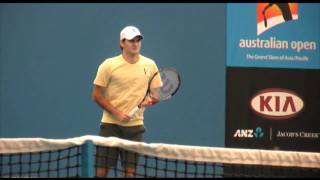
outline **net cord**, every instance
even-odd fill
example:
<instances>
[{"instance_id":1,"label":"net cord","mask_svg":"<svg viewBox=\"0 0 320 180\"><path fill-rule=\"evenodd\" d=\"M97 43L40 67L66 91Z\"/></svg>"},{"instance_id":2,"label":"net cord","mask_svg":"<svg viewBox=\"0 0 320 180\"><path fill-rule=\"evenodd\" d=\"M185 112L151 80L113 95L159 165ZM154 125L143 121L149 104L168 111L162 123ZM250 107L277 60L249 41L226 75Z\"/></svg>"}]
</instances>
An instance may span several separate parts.
<instances>
[{"instance_id":1,"label":"net cord","mask_svg":"<svg viewBox=\"0 0 320 180\"><path fill-rule=\"evenodd\" d=\"M194 146L157 143L152 143L136 142L113 137L104 138L106 137L91 135L86 135L84 136L66 139L55 139L33 138L0 138L0 154L12 154L33 152L46 151L51 151L68 148L85 144L86 141L92 141L94 145L112 147L118 147L130 151L136 152L140 154L162 158L203 162L210 162L232 164L242 164L263 165L278 166L295 167L316 168L320 168L320 153L310 152L287 151L254 149L231 148L221 147L216 147Z\"/></svg>"}]
</instances>

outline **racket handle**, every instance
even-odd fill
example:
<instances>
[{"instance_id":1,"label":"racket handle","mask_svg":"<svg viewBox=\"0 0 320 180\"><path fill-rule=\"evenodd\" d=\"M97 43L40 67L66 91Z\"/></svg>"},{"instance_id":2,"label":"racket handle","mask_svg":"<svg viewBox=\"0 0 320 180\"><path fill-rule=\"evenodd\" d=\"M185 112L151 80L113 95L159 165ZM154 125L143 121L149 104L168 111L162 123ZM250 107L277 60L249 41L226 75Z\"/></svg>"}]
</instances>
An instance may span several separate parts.
<instances>
[{"instance_id":1,"label":"racket handle","mask_svg":"<svg viewBox=\"0 0 320 180\"><path fill-rule=\"evenodd\" d=\"M130 111L128 115L131 117L139 110L141 109L137 106L132 110Z\"/></svg>"}]
</instances>

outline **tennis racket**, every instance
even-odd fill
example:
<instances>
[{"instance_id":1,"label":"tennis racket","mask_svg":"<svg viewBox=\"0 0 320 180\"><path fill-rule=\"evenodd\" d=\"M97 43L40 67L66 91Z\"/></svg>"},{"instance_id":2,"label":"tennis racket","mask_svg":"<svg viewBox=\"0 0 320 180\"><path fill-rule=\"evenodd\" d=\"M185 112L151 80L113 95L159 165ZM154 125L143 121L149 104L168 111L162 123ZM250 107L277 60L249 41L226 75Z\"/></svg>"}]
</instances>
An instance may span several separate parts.
<instances>
[{"instance_id":1,"label":"tennis racket","mask_svg":"<svg viewBox=\"0 0 320 180\"><path fill-rule=\"evenodd\" d=\"M158 72L154 73L148 83L148 88L145 96L139 105L137 105L134 109L130 111L128 115L132 118L138 110L139 111L142 107L141 108L142 103L146 101L147 99L149 105L153 105L161 101L169 100L178 90L181 82L180 77L176 70L173 68L160 68ZM157 81L159 82L159 78L161 78L162 84L163 85L157 88L153 88L154 83Z\"/></svg>"}]
</instances>

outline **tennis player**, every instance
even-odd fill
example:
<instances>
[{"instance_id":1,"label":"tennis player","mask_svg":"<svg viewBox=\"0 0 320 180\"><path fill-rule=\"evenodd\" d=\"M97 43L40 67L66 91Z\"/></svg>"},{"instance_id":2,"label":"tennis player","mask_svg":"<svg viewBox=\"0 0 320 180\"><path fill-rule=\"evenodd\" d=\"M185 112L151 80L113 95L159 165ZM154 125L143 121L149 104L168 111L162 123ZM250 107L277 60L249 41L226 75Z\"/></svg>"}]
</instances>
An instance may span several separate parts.
<instances>
[{"instance_id":1,"label":"tennis player","mask_svg":"<svg viewBox=\"0 0 320 180\"><path fill-rule=\"evenodd\" d=\"M145 107L149 106L151 99L146 98L143 102L148 86L149 80L158 70L157 64L153 60L141 55L140 53L143 36L138 28L133 26L126 26L120 33L120 46L122 53L114 57L106 59L99 67L94 82L92 96L93 100L103 109L103 113L101 121L99 135L104 137L108 137L112 136L133 141L143 141L143 135L145 131L144 124L144 113ZM134 177L136 165L138 159L137 155L113 148L98 148L96 162L96 177L106 178L109 169L116 166L118 157L120 156L125 177ZM141 109L136 113L132 117L128 115L131 110L142 102ZM153 83L153 88L159 88L162 84L160 76Z\"/></svg>"}]
</instances>

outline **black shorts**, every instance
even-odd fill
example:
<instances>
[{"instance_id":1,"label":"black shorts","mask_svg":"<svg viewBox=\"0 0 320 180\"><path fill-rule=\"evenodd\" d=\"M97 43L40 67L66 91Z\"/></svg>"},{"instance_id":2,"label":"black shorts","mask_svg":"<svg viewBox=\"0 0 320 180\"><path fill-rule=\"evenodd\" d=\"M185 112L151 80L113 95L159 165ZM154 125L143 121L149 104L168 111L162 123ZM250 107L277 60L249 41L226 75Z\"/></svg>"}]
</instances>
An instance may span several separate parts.
<instances>
[{"instance_id":1,"label":"black shorts","mask_svg":"<svg viewBox=\"0 0 320 180\"><path fill-rule=\"evenodd\" d=\"M126 151L123 150L118 148L104 147L99 147L98 145L97 150L96 163L96 167L100 167L109 168L116 167L117 161L120 155L121 165L126 168L135 168L139 158L137 153ZM116 137L128 140L142 142L143 140L143 134L145 131L145 127L142 125L129 127L121 126L114 124L104 123L100 125L100 127L99 136L108 137Z\"/></svg>"}]
</instances>

